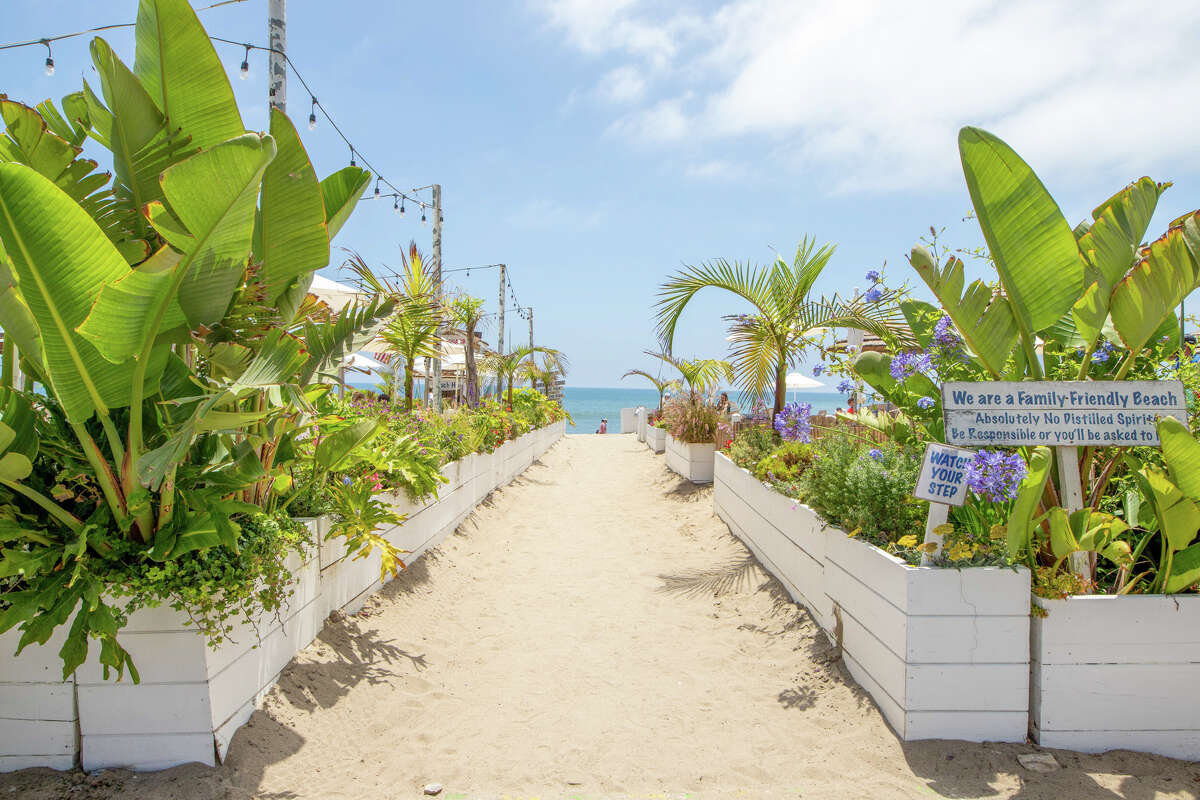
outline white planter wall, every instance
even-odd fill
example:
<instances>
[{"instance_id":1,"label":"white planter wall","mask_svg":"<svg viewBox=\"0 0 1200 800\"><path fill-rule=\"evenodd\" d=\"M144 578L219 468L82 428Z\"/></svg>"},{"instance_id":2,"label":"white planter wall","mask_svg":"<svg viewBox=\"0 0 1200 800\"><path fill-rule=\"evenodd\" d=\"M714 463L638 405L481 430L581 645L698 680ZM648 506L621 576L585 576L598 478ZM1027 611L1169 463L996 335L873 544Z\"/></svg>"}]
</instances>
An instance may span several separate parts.
<instances>
[{"instance_id":1,"label":"white planter wall","mask_svg":"<svg viewBox=\"0 0 1200 800\"><path fill-rule=\"evenodd\" d=\"M1048 614L1032 620L1031 725L1034 739L1043 746L1093 752L1121 749L1149 752L1193 761L1200 760L1200 605L1200 595L1097 595L1073 596L1063 600L1034 599Z\"/></svg>"},{"instance_id":2,"label":"white planter wall","mask_svg":"<svg viewBox=\"0 0 1200 800\"><path fill-rule=\"evenodd\" d=\"M832 604L826 593L824 584L825 524L812 509L781 494L732 462L725 454L718 452L715 456L713 503L715 511L737 537L742 540L764 566L781 581L793 599L808 608L820 625L830 631L834 626Z\"/></svg>"},{"instance_id":3,"label":"white planter wall","mask_svg":"<svg viewBox=\"0 0 1200 800\"><path fill-rule=\"evenodd\" d=\"M807 606L817 621L841 644L844 661L855 680L870 693L893 728L904 741L935 738L1024 742L1028 727L1029 691L1029 572L1023 569L975 568L962 570L912 567L885 552L822 523L810 509L776 493L718 453L714 494L714 509L799 602Z\"/></svg>"},{"instance_id":4,"label":"white planter wall","mask_svg":"<svg viewBox=\"0 0 1200 800\"><path fill-rule=\"evenodd\" d=\"M620 411L621 428L620 433L625 434L634 433L636 430L636 421L635 408L622 408Z\"/></svg>"},{"instance_id":5,"label":"white planter wall","mask_svg":"<svg viewBox=\"0 0 1200 800\"><path fill-rule=\"evenodd\" d=\"M211 649L185 622L186 616L167 607L135 612L119 636L140 671L141 682L104 680L93 642L88 661L63 682L58 654L64 634L60 629L43 647L32 645L13 658L20 633L14 629L0 636L0 772L35 766L70 769L78 759L84 769L120 767L149 771L194 761L212 765L223 758L234 733L245 722L295 654L311 643L332 611L357 612L370 594L380 588L378 555L358 560L346 558L342 541L325 542L328 519L306 520L317 543L305 560L293 555L294 592L280 618L261 619L257 633L249 624L240 625L228 642ZM383 534L393 545L409 551L404 560L410 563L453 531L491 491L512 481L565 434L565 422L559 422L505 443L492 454L474 454L442 468L449 482L441 486L438 498L414 503L403 496L386 498L409 519Z\"/></svg>"},{"instance_id":6,"label":"white planter wall","mask_svg":"<svg viewBox=\"0 0 1200 800\"><path fill-rule=\"evenodd\" d=\"M642 442L646 442L646 429L647 425L646 421L647 413L645 407L638 407L636 410L636 429L638 441Z\"/></svg>"},{"instance_id":7,"label":"white planter wall","mask_svg":"<svg viewBox=\"0 0 1200 800\"><path fill-rule=\"evenodd\" d=\"M709 483L713 482L715 443L689 443L677 440L666 432L665 440L666 462L670 469L693 483Z\"/></svg>"},{"instance_id":8,"label":"white planter wall","mask_svg":"<svg viewBox=\"0 0 1200 800\"><path fill-rule=\"evenodd\" d=\"M664 453L666 446L666 438L667 434L665 429L658 427L654 425L648 424L646 428L646 440L647 445L654 453L659 454Z\"/></svg>"}]
</instances>

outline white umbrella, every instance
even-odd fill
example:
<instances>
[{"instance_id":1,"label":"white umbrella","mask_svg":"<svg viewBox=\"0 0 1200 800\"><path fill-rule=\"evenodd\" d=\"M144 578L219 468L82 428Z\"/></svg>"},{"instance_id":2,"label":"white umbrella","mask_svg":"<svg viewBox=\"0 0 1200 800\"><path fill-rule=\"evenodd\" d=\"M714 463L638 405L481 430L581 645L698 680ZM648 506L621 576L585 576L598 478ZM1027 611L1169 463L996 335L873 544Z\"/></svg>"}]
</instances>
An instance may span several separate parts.
<instances>
[{"instance_id":1,"label":"white umbrella","mask_svg":"<svg viewBox=\"0 0 1200 800\"><path fill-rule=\"evenodd\" d=\"M393 373L393 368L361 353L355 353L343 365L344 370L358 371L369 374L372 372L382 375L389 375Z\"/></svg>"},{"instance_id":2,"label":"white umbrella","mask_svg":"<svg viewBox=\"0 0 1200 800\"><path fill-rule=\"evenodd\" d=\"M314 274L309 293L314 295L328 306L333 311L340 311L348 303L360 298L364 295L354 287L334 281L318 274Z\"/></svg>"},{"instance_id":3,"label":"white umbrella","mask_svg":"<svg viewBox=\"0 0 1200 800\"><path fill-rule=\"evenodd\" d=\"M794 390L816 388L825 388L825 384L813 378L794 372L788 374L785 379L785 385L788 390Z\"/></svg>"}]
</instances>

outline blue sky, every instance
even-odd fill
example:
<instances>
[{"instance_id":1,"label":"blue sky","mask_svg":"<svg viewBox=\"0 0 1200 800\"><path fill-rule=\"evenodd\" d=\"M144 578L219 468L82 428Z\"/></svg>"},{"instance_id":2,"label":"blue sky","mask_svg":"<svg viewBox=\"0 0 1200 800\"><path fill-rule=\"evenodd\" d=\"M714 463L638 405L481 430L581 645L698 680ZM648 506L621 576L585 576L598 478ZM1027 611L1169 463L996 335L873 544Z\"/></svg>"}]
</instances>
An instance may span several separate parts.
<instances>
[{"instance_id":1,"label":"blue sky","mask_svg":"<svg viewBox=\"0 0 1200 800\"><path fill-rule=\"evenodd\" d=\"M1200 150L1194 142L1200 110L1191 99L1200 71L1193 44L1200 39L1200 7L1191 2L864 2L589 0L399 3L380 0L291 1L287 51L342 129L391 182L406 187L439 182L445 187L445 267L506 262L519 303L535 308L536 339L571 355L573 386L614 386L626 368L653 366L640 351L655 345L652 305L657 284L679 265L720 257L766 263L778 252L790 259L802 235L839 244L819 290L847 292L886 260L890 283L915 278L904 257L930 225L947 228L943 240L958 248L980 244L958 166L955 136L960 125L975 124L999 133L1036 168L1073 224L1119 187L1144 174L1176 184L1163 198L1151 235L1179 213L1200 207ZM135 18L135 0L5 0L0 15L4 41L36 38ZM86 36L55 44L56 76L43 76L41 47L0 52L0 92L30 103L74 91L90 73ZM430 232L412 212L398 219L389 203L364 203L334 244L360 251L371 263L397 263L400 246L413 239L428 250ZM676 338L679 355L718 356L726 349L720 315L747 309L715 291L696 300ZM306 130L309 97L293 77L288 106L321 175L348 164L348 150L327 124ZM249 1L199 12L211 34L260 44L266 43L266 0ZM265 55L252 54L249 80L236 79L242 49L219 44L249 128L266 127ZM495 271L447 276L495 306ZM103 34L131 62L130 31ZM510 316L515 341L524 341L526 323ZM330 278L344 256L336 250Z\"/></svg>"}]
</instances>

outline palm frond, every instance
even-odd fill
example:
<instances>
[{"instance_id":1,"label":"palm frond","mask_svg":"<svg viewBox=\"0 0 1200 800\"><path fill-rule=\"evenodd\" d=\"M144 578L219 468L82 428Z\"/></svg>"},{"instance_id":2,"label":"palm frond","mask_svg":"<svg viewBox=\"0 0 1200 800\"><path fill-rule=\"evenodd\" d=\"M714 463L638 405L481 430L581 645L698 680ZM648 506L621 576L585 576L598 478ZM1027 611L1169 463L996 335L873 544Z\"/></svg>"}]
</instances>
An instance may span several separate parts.
<instances>
[{"instance_id":1,"label":"palm frond","mask_svg":"<svg viewBox=\"0 0 1200 800\"><path fill-rule=\"evenodd\" d=\"M723 259L694 266L686 266L659 287L659 299L655 304L658 334L663 347L668 352L672 349L676 327L686 306L697 293L707 288L717 288L733 293L755 306L763 315L769 315L772 310L770 294L770 271L757 269L747 264L731 263Z\"/></svg>"}]
</instances>

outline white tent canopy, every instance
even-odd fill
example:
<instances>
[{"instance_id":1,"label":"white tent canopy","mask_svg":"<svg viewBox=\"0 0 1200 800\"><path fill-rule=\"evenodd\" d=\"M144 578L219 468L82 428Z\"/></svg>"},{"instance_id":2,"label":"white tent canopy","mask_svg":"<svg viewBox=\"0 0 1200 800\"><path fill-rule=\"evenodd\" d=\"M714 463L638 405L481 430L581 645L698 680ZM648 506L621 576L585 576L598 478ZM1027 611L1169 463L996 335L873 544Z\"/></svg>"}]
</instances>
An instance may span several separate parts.
<instances>
[{"instance_id":1,"label":"white tent canopy","mask_svg":"<svg viewBox=\"0 0 1200 800\"><path fill-rule=\"evenodd\" d=\"M815 388L826 388L826 385L817 380L801 374L795 372L787 374L785 381L786 388L790 390L808 389Z\"/></svg>"},{"instance_id":2,"label":"white tent canopy","mask_svg":"<svg viewBox=\"0 0 1200 800\"><path fill-rule=\"evenodd\" d=\"M324 277L318 274L314 274L311 286L308 291L334 311L340 311L348 303L363 297L363 294L353 287Z\"/></svg>"}]
</instances>

